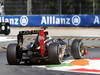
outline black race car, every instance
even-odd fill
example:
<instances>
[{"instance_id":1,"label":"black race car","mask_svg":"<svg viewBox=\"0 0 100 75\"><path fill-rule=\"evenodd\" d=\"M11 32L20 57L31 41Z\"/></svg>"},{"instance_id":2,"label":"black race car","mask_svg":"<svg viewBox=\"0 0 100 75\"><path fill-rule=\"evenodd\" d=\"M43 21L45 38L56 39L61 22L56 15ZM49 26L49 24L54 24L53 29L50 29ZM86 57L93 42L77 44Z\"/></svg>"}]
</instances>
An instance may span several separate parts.
<instances>
[{"instance_id":1,"label":"black race car","mask_svg":"<svg viewBox=\"0 0 100 75\"><path fill-rule=\"evenodd\" d=\"M1 22L0 25L0 34L3 34L8 35L10 32L10 24L9 23Z\"/></svg>"},{"instance_id":2,"label":"black race car","mask_svg":"<svg viewBox=\"0 0 100 75\"><path fill-rule=\"evenodd\" d=\"M29 63L33 64L46 62L52 64L59 64L65 60L67 59L64 59L70 56L72 56L76 59L80 59L83 58L84 54L85 56L85 51L86 51L83 44L81 40L77 40L77 39L72 42L72 45L70 50L67 46L67 44L64 40L57 38L59 39L53 39L49 37L48 38L48 33L49 32L45 31L45 28L41 28L43 29L38 30L22 31L21 30L17 36L17 43L13 43L8 45L7 50L7 58L8 64L13 65L21 64L21 62ZM30 44L29 44L25 46L24 44L24 40L25 40L24 36L29 35L34 35L37 34L36 38L28 38L32 40L31 41Z\"/></svg>"}]
</instances>

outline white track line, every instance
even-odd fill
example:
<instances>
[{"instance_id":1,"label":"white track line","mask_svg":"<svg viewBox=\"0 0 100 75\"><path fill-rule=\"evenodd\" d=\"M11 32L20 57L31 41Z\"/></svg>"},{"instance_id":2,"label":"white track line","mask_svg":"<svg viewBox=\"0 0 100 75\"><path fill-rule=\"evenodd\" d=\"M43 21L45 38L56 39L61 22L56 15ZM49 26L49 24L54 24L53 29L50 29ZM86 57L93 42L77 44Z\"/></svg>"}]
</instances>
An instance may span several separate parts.
<instances>
[{"instance_id":1,"label":"white track line","mask_svg":"<svg viewBox=\"0 0 100 75\"><path fill-rule=\"evenodd\" d=\"M6 37L2 36L4 37L0 36L0 42L4 42L17 40L18 39L10 39L9 36L4 36Z\"/></svg>"}]
</instances>

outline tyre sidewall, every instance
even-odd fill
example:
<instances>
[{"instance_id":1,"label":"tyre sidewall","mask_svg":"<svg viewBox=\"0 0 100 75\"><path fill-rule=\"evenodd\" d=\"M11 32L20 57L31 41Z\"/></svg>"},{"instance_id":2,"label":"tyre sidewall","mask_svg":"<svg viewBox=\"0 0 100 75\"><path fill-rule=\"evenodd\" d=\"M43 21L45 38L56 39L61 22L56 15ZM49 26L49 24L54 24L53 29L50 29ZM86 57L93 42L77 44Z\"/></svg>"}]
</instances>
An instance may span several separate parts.
<instances>
[{"instance_id":1,"label":"tyre sidewall","mask_svg":"<svg viewBox=\"0 0 100 75\"><path fill-rule=\"evenodd\" d=\"M71 53L72 55L75 59L79 59L83 58L80 48L81 49L80 47L82 43L83 44L81 40L74 40L72 43L71 49Z\"/></svg>"},{"instance_id":2,"label":"tyre sidewall","mask_svg":"<svg viewBox=\"0 0 100 75\"><path fill-rule=\"evenodd\" d=\"M17 61L17 49L16 51L17 44L9 44L7 48L7 58L8 64L12 65L16 65L20 63L18 62Z\"/></svg>"},{"instance_id":3,"label":"tyre sidewall","mask_svg":"<svg viewBox=\"0 0 100 75\"><path fill-rule=\"evenodd\" d=\"M49 63L54 64L60 64L61 62L61 58L60 60L58 54L59 56L59 49L60 47L58 43L53 43L51 44L50 45L48 49L48 57Z\"/></svg>"}]
</instances>

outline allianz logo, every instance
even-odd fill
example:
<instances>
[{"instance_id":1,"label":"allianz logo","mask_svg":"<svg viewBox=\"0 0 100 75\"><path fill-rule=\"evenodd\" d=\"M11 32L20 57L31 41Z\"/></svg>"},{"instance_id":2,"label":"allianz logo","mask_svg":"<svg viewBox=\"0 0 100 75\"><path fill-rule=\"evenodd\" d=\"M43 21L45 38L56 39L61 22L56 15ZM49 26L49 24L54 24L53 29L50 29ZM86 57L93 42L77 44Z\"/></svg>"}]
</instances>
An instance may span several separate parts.
<instances>
[{"instance_id":1,"label":"allianz logo","mask_svg":"<svg viewBox=\"0 0 100 75\"><path fill-rule=\"evenodd\" d=\"M100 16L95 16L93 22L93 24L100 24Z\"/></svg>"},{"instance_id":2,"label":"allianz logo","mask_svg":"<svg viewBox=\"0 0 100 75\"><path fill-rule=\"evenodd\" d=\"M69 17L65 16L67 17L60 16L62 17L56 16L42 16L41 24L66 24L64 25L68 24L66 25L71 24L77 26L81 23L81 19L80 16L76 15L75 15L71 17Z\"/></svg>"},{"instance_id":3,"label":"allianz logo","mask_svg":"<svg viewBox=\"0 0 100 75\"><path fill-rule=\"evenodd\" d=\"M26 16L22 16L18 18L17 17L13 17L7 16L9 17L4 16L0 16L0 22L7 22L11 24L12 25L19 25L26 26L28 23L28 17Z\"/></svg>"}]
</instances>

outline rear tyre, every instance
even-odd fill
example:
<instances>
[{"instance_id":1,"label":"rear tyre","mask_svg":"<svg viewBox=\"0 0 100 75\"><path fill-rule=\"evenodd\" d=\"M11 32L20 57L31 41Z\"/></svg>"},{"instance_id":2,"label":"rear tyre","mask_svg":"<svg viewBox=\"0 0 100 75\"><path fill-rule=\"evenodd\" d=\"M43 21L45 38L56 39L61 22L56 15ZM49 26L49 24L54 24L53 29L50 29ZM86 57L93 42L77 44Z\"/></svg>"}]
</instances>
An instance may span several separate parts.
<instances>
[{"instance_id":1,"label":"rear tyre","mask_svg":"<svg viewBox=\"0 0 100 75\"><path fill-rule=\"evenodd\" d=\"M82 59L84 55L85 49L82 41L80 40L75 40L72 42L71 49L71 55L72 55L74 59Z\"/></svg>"},{"instance_id":2,"label":"rear tyre","mask_svg":"<svg viewBox=\"0 0 100 75\"><path fill-rule=\"evenodd\" d=\"M63 48L62 50L60 44L56 43L53 43L49 45L48 52L48 59L50 64L59 64L63 61L64 53Z\"/></svg>"},{"instance_id":3,"label":"rear tyre","mask_svg":"<svg viewBox=\"0 0 100 75\"><path fill-rule=\"evenodd\" d=\"M20 64L20 58L18 56L18 51L17 44L9 44L7 48L7 60L9 65L16 65Z\"/></svg>"}]
</instances>

